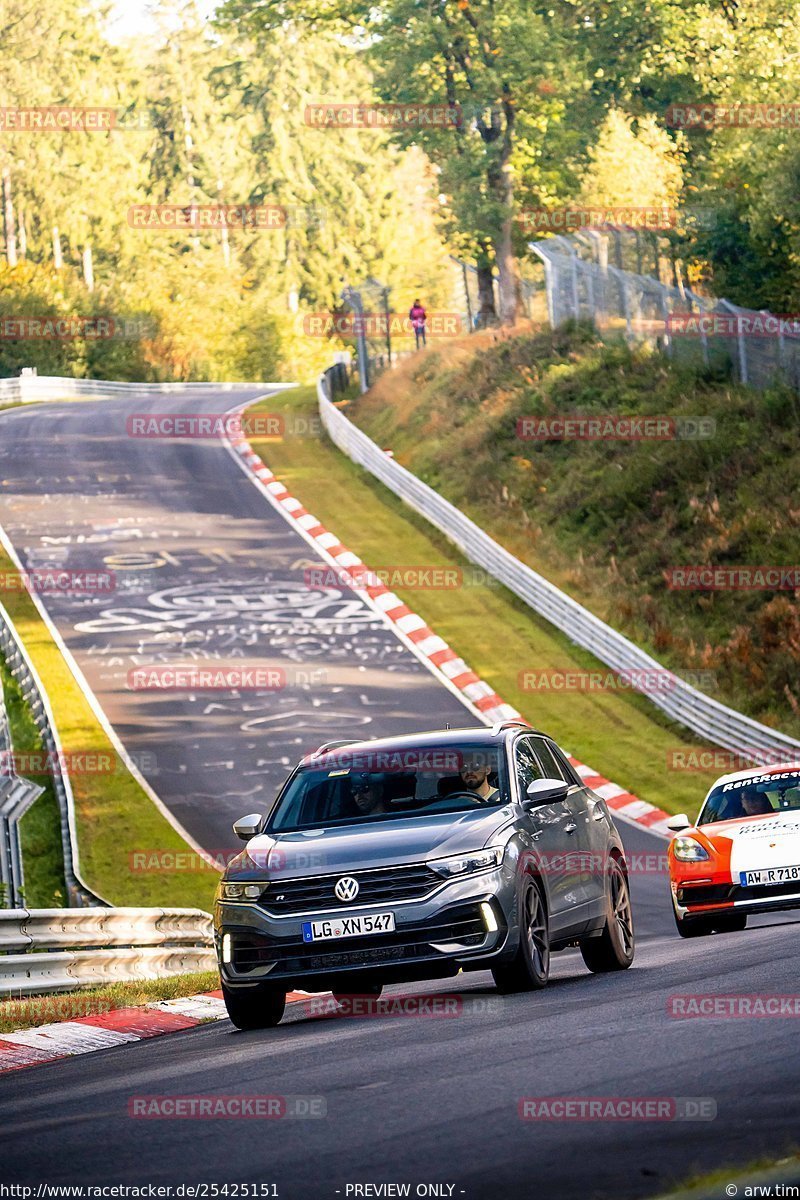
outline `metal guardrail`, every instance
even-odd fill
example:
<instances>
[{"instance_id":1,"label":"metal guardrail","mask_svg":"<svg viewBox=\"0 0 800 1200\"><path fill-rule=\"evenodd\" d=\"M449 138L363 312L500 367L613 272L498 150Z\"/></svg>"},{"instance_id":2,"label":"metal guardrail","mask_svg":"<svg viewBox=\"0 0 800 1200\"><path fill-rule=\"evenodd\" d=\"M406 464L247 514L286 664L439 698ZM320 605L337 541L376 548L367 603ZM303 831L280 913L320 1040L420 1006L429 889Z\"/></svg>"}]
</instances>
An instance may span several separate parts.
<instances>
[{"instance_id":1,"label":"metal guardrail","mask_svg":"<svg viewBox=\"0 0 800 1200\"><path fill-rule=\"evenodd\" d=\"M134 394L144 391L154 391L167 394L180 392L200 395L221 392L230 392L257 387L271 390L285 385L258 382L200 383L176 383L126 382L41 376L32 374L6 379L0 379L0 401L30 403L74 396L97 397Z\"/></svg>"},{"instance_id":2,"label":"metal guardrail","mask_svg":"<svg viewBox=\"0 0 800 1200\"><path fill-rule=\"evenodd\" d=\"M0 911L0 989L6 998L101 985L122 979L137 980L216 969L216 959L213 947L212 917L197 909L87 908Z\"/></svg>"},{"instance_id":3,"label":"metal guardrail","mask_svg":"<svg viewBox=\"0 0 800 1200\"><path fill-rule=\"evenodd\" d=\"M70 779L62 764L65 760L49 701L35 669L5 607L0 603L0 649L12 674L17 681L39 731L51 766L54 789L59 808L64 871L69 903L76 906L106 904L105 900L90 889L80 876L78 846L75 826L74 801Z\"/></svg>"},{"instance_id":4,"label":"metal guardrail","mask_svg":"<svg viewBox=\"0 0 800 1200\"><path fill-rule=\"evenodd\" d=\"M453 505L383 451L330 401L327 374L318 380L318 402L322 423L336 446L441 531L472 562L480 566L575 643L593 653L595 657L618 673L665 672L665 667L497 543ZM705 740L759 762L800 756L800 742L724 705L695 688L675 674L668 689L646 692L647 698L669 716Z\"/></svg>"},{"instance_id":5,"label":"metal guardrail","mask_svg":"<svg viewBox=\"0 0 800 1200\"><path fill-rule=\"evenodd\" d=\"M4 903L12 908L24 901L24 866L20 843L19 822L44 789L40 785L12 774L4 774L0 780L0 878L4 893L0 905ZM2 721L6 724L6 718L3 714Z\"/></svg>"}]
</instances>

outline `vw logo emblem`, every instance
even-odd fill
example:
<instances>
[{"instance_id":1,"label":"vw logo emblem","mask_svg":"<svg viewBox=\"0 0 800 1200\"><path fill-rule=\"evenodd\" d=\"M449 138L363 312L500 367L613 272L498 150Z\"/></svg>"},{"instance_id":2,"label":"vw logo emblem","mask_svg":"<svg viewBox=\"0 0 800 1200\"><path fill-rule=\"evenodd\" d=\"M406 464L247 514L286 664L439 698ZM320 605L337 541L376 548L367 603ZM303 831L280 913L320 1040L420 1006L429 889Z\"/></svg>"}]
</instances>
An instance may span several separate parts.
<instances>
[{"instance_id":1,"label":"vw logo emblem","mask_svg":"<svg viewBox=\"0 0 800 1200\"><path fill-rule=\"evenodd\" d=\"M335 896L342 902L349 902L355 899L359 891L359 883L354 877L342 877L336 883L334 889Z\"/></svg>"}]
</instances>

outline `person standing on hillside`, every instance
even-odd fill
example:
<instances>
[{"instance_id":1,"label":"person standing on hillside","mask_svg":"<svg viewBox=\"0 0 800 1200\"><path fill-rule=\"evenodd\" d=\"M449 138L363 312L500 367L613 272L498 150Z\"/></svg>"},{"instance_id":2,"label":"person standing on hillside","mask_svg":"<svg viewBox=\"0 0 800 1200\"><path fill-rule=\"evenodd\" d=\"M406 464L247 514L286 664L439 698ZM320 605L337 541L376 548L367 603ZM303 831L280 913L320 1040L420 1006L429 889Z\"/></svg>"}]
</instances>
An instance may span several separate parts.
<instances>
[{"instance_id":1,"label":"person standing on hillside","mask_svg":"<svg viewBox=\"0 0 800 1200\"><path fill-rule=\"evenodd\" d=\"M416 349L419 349L421 339L423 345L426 345L426 325L427 315L425 309L417 298L409 312L409 318L415 333L416 343Z\"/></svg>"}]
</instances>

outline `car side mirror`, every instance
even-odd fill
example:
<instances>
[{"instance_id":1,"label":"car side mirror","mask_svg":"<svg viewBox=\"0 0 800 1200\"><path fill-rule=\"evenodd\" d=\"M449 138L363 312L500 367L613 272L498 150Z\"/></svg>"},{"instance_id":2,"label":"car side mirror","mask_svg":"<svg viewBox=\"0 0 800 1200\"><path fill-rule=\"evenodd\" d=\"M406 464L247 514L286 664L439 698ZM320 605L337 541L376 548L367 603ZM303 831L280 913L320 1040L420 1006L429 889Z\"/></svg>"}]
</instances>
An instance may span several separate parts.
<instances>
[{"instance_id":1,"label":"car side mirror","mask_svg":"<svg viewBox=\"0 0 800 1200\"><path fill-rule=\"evenodd\" d=\"M667 828L674 832L679 832L691 827L692 823L686 814L678 814L670 818L667 822Z\"/></svg>"},{"instance_id":2,"label":"car side mirror","mask_svg":"<svg viewBox=\"0 0 800 1200\"><path fill-rule=\"evenodd\" d=\"M257 835L260 829L263 819L262 814L250 814L239 819L233 825L233 831L240 840L247 842Z\"/></svg>"},{"instance_id":3,"label":"car side mirror","mask_svg":"<svg viewBox=\"0 0 800 1200\"><path fill-rule=\"evenodd\" d=\"M526 796L522 805L527 809L562 801L566 798L570 786L564 781L551 778L543 778L531 782L526 789Z\"/></svg>"}]
</instances>

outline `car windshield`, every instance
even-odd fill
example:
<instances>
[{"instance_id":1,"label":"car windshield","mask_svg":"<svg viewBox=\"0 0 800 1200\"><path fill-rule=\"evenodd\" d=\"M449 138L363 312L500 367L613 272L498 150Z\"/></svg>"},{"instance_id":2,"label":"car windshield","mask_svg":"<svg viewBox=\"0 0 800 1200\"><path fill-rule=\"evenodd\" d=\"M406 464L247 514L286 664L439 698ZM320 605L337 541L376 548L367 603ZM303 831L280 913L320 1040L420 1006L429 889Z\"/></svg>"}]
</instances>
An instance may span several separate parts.
<instances>
[{"instance_id":1,"label":"car windshield","mask_svg":"<svg viewBox=\"0 0 800 1200\"><path fill-rule=\"evenodd\" d=\"M770 772L717 786L709 795L704 805L698 821L700 825L713 822L752 816L766 816L785 811L800 810L800 768L790 770Z\"/></svg>"},{"instance_id":2,"label":"car windshield","mask_svg":"<svg viewBox=\"0 0 800 1200\"><path fill-rule=\"evenodd\" d=\"M267 832L282 832L404 818L409 820L430 815L502 806L510 801L502 747L465 743L452 746L354 752L345 749L328 752L306 762L284 791L267 825Z\"/></svg>"}]
</instances>

